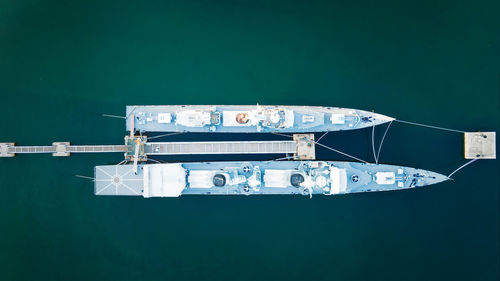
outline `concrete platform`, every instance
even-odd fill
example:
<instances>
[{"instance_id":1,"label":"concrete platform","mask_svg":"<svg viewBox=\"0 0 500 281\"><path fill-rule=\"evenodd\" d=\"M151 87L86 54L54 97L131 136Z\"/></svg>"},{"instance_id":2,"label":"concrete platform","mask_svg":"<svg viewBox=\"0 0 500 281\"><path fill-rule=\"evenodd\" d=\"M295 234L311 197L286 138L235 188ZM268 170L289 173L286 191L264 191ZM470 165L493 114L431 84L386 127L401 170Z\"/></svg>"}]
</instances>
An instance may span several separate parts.
<instances>
[{"instance_id":1,"label":"concrete platform","mask_svg":"<svg viewBox=\"0 0 500 281\"><path fill-rule=\"evenodd\" d=\"M70 147L70 142L55 142L52 144L55 148L55 152L51 155L58 157L63 157L70 156L71 153L68 150L69 145Z\"/></svg>"},{"instance_id":2,"label":"concrete platform","mask_svg":"<svg viewBox=\"0 0 500 281\"><path fill-rule=\"evenodd\" d=\"M295 134L293 135L293 139L297 144L297 148L296 153L297 159L302 160L315 160L315 149L314 134Z\"/></svg>"},{"instance_id":3,"label":"concrete platform","mask_svg":"<svg viewBox=\"0 0 500 281\"><path fill-rule=\"evenodd\" d=\"M0 157L14 157L15 155L15 153L12 153L9 148L15 146L15 143L0 143Z\"/></svg>"},{"instance_id":4,"label":"concrete platform","mask_svg":"<svg viewBox=\"0 0 500 281\"><path fill-rule=\"evenodd\" d=\"M496 142L495 140L496 136L496 132L464 132L464 159L496 159Z\"/></svg>"}]
</instances>

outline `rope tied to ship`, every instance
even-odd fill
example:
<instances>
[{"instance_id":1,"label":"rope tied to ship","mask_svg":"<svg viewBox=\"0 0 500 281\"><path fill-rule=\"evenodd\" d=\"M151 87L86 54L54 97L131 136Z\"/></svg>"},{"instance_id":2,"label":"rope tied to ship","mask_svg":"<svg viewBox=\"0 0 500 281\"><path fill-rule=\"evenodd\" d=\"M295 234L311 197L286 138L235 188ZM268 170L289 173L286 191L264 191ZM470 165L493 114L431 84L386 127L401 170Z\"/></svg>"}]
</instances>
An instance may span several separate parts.
<instances>
[{"instance_id":1,"label":"rope tied to ship","mask_svg":"<svg viewBox=\"0 0 500 281\"><path fill-rule=\"evenodd\" d=\"M478 158L474 158L476 159L473 159L464 164L458 168L448 175L448 178L452 178L450 177L452 176L457 172L468 165L476 161L476 160L480 160Z\"/></svg>"},{"instance_id":2,"label":"rope tied to ship","mask_svg":"<svg viewBox=\"0 0 500 281\"><path fill-rule=\"evenodd\" d=\"M442 130L459 133L465 133L465 131L464 131L453 129L441 127L428 125L419 123L412 122L396 119L392 120L394 121L407 124L424 127L435 129Z\"/></svg>"},{"instance_id":3,"label":"rope tied to ship","mask_svg":"<svg viewBox=\"0 0 500 281\"><path fill-rule=\"evenodd\" d=\"M314 143L327 149L335 152L345 156L356 160L365 163L370 163L366 161L351 155L333 148L325 145L316 141L314 141ZM293 136L278 133L274 132L273 134L288 137L293 138ZM325 133L322 137L327 134Z\"/></svg>"}]
</instances>

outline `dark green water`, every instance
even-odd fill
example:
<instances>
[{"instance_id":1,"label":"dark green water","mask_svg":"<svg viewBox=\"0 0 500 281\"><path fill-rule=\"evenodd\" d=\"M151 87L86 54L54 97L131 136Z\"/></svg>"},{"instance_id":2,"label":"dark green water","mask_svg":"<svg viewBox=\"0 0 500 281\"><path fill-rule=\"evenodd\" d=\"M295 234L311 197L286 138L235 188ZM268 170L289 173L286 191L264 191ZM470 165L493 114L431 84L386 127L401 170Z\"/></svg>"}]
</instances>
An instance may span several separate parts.
<instances>
[{"instance_id":1,"label":"dark green water","mask_svg":"<svg viewBox=\"0 0 500 281\"><path fill-rule=\"evenodd\" d=\"M177 1L117 1L113 4L105 1L6 1L0 1L0 86L2 113L0 141L14 141L21 145L69 141L76 144L119 144L123 142L124 121L100 117L102 113L121 115L127 104L283 104L338 106L371 110L406 120L466 130L499 130L500 25L498 1L363 1ZM22 155L12 159L0 159L0 280L451 280L499 280L499 182L497 161L478 161L457 174L454 181L416 190L331 197L227 197L187 196L176 199L151 199L93 196L93 184L72 175L92 175L94 165L118 163L122 156L110 154L55 158L48 155ZM380 162L426 168L447 174L465 162L462 158L462 135L394 124L384 145ZM329 134L325 143L371 161L370 130ZM318 147L318 158L336 160L346 159ZM186 136L193 140L210 136ZM183 156L173 160L194 160Z\"/></svg>"}]
</instances>

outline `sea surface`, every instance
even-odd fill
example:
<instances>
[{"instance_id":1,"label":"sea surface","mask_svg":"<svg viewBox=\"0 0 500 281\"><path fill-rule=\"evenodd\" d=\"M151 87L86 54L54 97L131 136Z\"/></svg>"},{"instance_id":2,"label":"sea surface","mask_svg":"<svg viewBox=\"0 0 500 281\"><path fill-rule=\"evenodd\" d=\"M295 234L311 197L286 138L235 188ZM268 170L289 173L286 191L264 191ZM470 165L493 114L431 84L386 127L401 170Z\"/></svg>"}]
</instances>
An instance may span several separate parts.
<instances>
[{"instance_id":1,"label":"sea surface","mask_svg":"<svg viewBox=\"0 0 500 281\"><path fill-rule=\"evenodd\" d=\"M403 120L468 131L499 131L500 44L500 1L244 1L80 1L4 0L0 2L0 101L1 109L0 142L15 142L20 145L49 145L55 141L69 141L75 144L123 144L125 120L105 117L101 114L124 115L126 104L267 104L335 106L371 110ZM55 158L49 155L21 155L0 161L0 280L426 280L499 280L499 169L498 160L479 160L454 175L452 181L414 190L325 197L279 196L184 196L177 198L106 197L93 195L93 183L74 175L93 176L93 166L120 163L123 155L110 153ZM383 146L379 162L422 168L448 174L466 162L463 158L463 135L393 122ZM372 162L371 129L328 134L322 141L327 145ZM167 137L162 140L210 140L280 138L275 136L194 134ZM201 156L161 158L166 161L273 159L278 155L254 156ZM317 146L318 160L350 160L343 156ZM378 127L374 133L377 146L386 127Z\"/></svg>"}]
</instances>

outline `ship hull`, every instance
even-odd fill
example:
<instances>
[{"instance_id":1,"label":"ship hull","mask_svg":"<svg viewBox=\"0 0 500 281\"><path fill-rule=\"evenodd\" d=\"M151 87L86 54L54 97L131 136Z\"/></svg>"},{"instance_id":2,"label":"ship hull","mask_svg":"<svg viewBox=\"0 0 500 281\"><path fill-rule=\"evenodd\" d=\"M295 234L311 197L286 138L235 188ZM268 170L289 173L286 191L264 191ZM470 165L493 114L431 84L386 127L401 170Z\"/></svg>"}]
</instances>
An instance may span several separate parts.
<instances>
[{"instance_id":1,"label":"ship hull","mask_svg":"<svg viewBox=\"0 0 500 281\"><path fill-rule=\"evenodd\" d=\"M280 106L246 105L171 105L167 106L127 106L126 119L126 131L155 132L178 132L223 133L298 133L336 131L359 129L379 125L394 120L393 118L367 111L343 108L311 106Z\"/></svg>"},{"instance_id":2,"label":"ship hull","mask_svg":"<svg viewBox=\"0 0 500 281\"><path fill-rule=\"evenodd\" d=\"M133 165L96 166L95 171L95 195L135 195L147 197L176 197L182 195L267 195L273 194L290 195L334 195L354 193L411 189L441 182L447 180L446 176L434 172L401 166L333 161L255 161L251 162L208 162L153 164L144 164L137 167L137 175L133 171Z\"/></svg>"}]
</instances>

